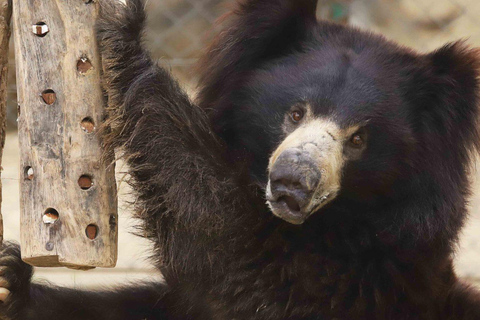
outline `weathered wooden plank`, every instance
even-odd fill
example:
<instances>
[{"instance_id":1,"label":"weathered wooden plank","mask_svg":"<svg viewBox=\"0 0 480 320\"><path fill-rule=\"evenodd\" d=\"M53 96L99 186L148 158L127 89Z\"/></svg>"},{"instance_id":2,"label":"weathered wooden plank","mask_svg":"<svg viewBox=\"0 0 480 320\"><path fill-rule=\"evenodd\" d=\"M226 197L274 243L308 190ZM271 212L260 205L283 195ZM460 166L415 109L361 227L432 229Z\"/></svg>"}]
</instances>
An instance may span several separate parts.
<instances>
[{"instance_id":1,"label":"weathered wooden plank","mask_svg":"<svg viewBox=\"0 0 480 320\"><path fill-rule=\"evenodd\" d=\"M81 0L16 0L13 4L17 68L18 97L20 109L19 124L19 135L23 173L21 179L21 231L22 257L27 263L37 266L64 266L83 269L93 267L114 267L117 255L117 213L116 190L113 165L106 164L101 161L101 137L95 133L104 116L104 100L100 84L101 64L95 40L94 26L98 8L96 2Z\"/></svg>"},{"instance_id":2,"label":"weathered wooden plank","mask_svg":"<svg viewBox=\"0 0 480 320\"><path fill-rule=\"evenodd\" d=\"M6 135L5 133L6 125L6 113L7 91L8 67L8 58L10 34L10 24L12 9L10 0L0 0L0 168L1 168L2 158ZM0 246L3 241L3 219L0 207ZM2 185L0 179L0 206L2 202ZM1 176L1 169L0 170L0 178Z\"/></svg>"}]
</instances>

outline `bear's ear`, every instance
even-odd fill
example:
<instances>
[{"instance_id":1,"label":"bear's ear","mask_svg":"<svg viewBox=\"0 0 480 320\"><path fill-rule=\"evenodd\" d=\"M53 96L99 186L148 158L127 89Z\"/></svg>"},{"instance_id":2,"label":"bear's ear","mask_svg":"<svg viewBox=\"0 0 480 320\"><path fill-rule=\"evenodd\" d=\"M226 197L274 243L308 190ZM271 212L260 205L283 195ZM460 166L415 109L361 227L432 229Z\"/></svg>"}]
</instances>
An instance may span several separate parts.
<instances>
[{"instance_id":1,"label":"bear's ear","mask_svg":"<svg viewBox=\"0 0 480 320\"><path fill-rule=\"evenodd\" d=\"M238 0L235 9L225 16L222 25L223 30L214 41L200 61L200 88L197 101L200 106L207 109L214 104L226 93L234 91L238 86L239 81L247 73L266 60L282 55L301 46L302 40L306 38L316 23L316 12L317 0Z\"/></svg>"},{"instance_id":2,"label":"bear's ear","mask_svg":"<svg viewBox=\"0 0 480 320\"><path fill-rule=\"evenodd\" d=\"M415 102L419 117L417 120L422 122L419 127L423 127L424 133L428 132L436 134L427 134L433 139L441 139L456 148L462 146L469 149L479 145L478 132L480 81L479 82L480 60L479 50L470 48L462 41L449 44L425 56L426 60L423 70L425 77L413 84L412 90L416 91L416 96L420 98Z\"/></svg>"},{"instance_id":3,"label":"bear's ear","mask_svg":"<svg viewBox=\"0 0 480 320\"><path fill-rule=\"evenodd\" d=\"M478 79L480 63L479 49L474 49L470 48L462 41L449 44L427 55L427 58L430 62L429 67L432 67L433 75L439 85L443 85L447 89L454 90L453 94L459 94L476 95L478 90Z\"/></svg>"}]
</instances>

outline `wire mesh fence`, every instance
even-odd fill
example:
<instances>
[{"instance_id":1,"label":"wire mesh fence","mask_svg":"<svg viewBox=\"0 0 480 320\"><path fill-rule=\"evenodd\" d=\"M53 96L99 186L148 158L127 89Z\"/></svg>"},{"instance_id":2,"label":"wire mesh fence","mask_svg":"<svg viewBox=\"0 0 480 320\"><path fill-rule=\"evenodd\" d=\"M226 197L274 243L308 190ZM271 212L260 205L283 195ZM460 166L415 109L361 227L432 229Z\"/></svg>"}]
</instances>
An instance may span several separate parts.
<instances>
[{"instance_id":1,"label":"wire mesh fence","mask_svg":"<svg viewBox=\"0 0 480 320\"><path fill-rule=\"evenodd\" d=\"M328 19L343 23L348 23L384 34L391 39L423 51L432 50L447 42L465 38L473 45L480 45L480 1L475 0L319 0L318 17L322 19ZM212 29L216 20L230 9L234 0L148 0L149 21L146 36L146 42L154 58L171 69L174 75L193 93L197 79L193 68L201 51L214 33ZM10 76L8 114L10 129L16 126L16 93L13 48L12 44L10 64Z\"/></svg>"}]
</instances>

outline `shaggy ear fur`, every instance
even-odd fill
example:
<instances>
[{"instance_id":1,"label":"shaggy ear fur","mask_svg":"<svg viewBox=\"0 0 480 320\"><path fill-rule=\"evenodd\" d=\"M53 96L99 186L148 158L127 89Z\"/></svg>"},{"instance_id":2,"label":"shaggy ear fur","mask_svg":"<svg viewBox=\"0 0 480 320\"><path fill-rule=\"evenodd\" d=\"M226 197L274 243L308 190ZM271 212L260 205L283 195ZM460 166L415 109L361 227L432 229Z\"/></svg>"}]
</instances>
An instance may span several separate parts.
<instances>
[{"instance_id":1,"label":"shaggy ear fur","mask_svg":"<svg viewBox=\"0 0 480 320\"><path fill-rule=\"evenodd\" d=\"M478 95L480 85L479 80L480 58L478 49L471 49L462 42L456 42L443 47L426 56L428 62L427 69L430 70L424 93L423 118L424 124L440 134L436 139L440 138L451 145L450 150L457 150L459 146L471 150L480 146L479 131L478 133L479 99ZM459 163L468 163L464 161Z\"/></svg>"},{"instance_id":2,"label":"shaggy ear fur","mask_svg":"<svg viewBox=\"0 0 480 320\"><path fill-rule=\"evenodd\" d=\"M296 49L316 22L316 10L317 0L267 0L261 1L245 0L237 2L237 8L224 18L226 27L209 48L200 64L201 68L200 87L198 98L198 104L202 107L207 109L216 104L223 94L233 92L248 72L266 60L283 55L292 50Z\"/></svg>"}]
</instances>

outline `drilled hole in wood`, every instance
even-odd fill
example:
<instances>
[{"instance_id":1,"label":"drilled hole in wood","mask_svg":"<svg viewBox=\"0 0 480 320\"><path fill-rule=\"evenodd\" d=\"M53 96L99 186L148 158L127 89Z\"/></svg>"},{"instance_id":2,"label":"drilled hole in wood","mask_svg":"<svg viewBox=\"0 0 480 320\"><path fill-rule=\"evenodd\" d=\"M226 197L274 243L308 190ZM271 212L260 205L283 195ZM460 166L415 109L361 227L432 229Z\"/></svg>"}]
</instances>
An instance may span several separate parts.
<instances>
[{"instance_id":1,"label":"drilled hole in wood","mask_svg":"<svg viewBox=\"0 0 480 320\"><path fill-rule=\"evenodd\" d=\"M25 171L25 178L28 180L33 180L34 176L34 171L32 167L28 166L27 168L26 166L24 173Z\"/></svg>"},{"instance_id":2,"label":"drilled hole in wood","mask_svg":"<svg viewBox=\"0 0 480 320\"><path fill-rule=\"evenodd\" d=\"M91 240L97 239L96 238L98 234L98 228L95 224L91 224L87 226L86 231L86 236Z\"/></svg>"},{"instance_id":3,"label":"drilled hole in wood","mask_svg":"<svg viewBox=\"0 0 480 320\"><path fill-rule=\"evenodd\" d=\"M32 26L32 29L33 33L39 37L45 37L49 32L50 31L48 26L43 22L38 22Z\"/></svg>"},{"instance_id":4,"label":"drilled hole in wood","mask_svg":"<svg viewBox=\"0 0 480 320\"><path fill-rule=\"evenodd\" d=\"M43 216L43 222L46 224L52 224L56 222L59 218L59 214L56 210L52 208L48 208L45 212Z\"/></svg>"},{"instance_id":5,"label":"drilled hole in wood","mask_svg":"<svg viewBox=\"0 0 480 320\"><path fill-rule=\"evenodd\" d=\"M88 175L83 175L79 178L78 183L78 184L82 190L87 190L89 189L94 185L92 176Z\"/></svg>"},{"instance_id":6,"label":"drilled hole in wood","mask_svg":"<svg viewBox=\"0 0 480 320\"><path fill-rule=\"evenodd\" d=\"M47 242L45 246L45 249L48 251L53 251L54 247L54 243L50 242Z\"/></svg>"},{"instance_id":7,"label":"drilled hole in wood","mask_svg":"<svg viewBox=\"0 0 480 320\"><path fill-rule=\"evenodd\" d=\"M95 130L95 124L92 118L88 117L87 117L82 120L81 125L82 129L87 133L93 133Z\"/></svg>"},{"instance_id":8,"label":"drilled hole in wood","mask_svg":"<svg viewBox=\"0 0 480 320\"><path fill-rule=\"evenodd\" d=\"M48 89L42 92L42 98L44 102L48 105L51 105L55 103L56 101L56 94L53 90L49 89Z\"/></svg>"},{"instance_id":9,"label":"drilled hole in wood","mask_svg":"<svg viewBox=\"0 0 480 320\"><path fill-rule=\"evenodd\" d=\"M77 65L77 71L81 74L85 74L93 68L93 66L90 60L86 57L82 57L82 58L78 60Z\"/></svg>"},{"instance_id":10,"label":"drilled hole in wood","mask_svg":"<svg viewBox=\"0 0 480 320\"><path fill-rule=\"evenodd\" d=\"M113 215L110 215L109 223L112 228L114 228L117 224L117 219L116 215L112 214Z\"/></svg>"}]
</instances>

